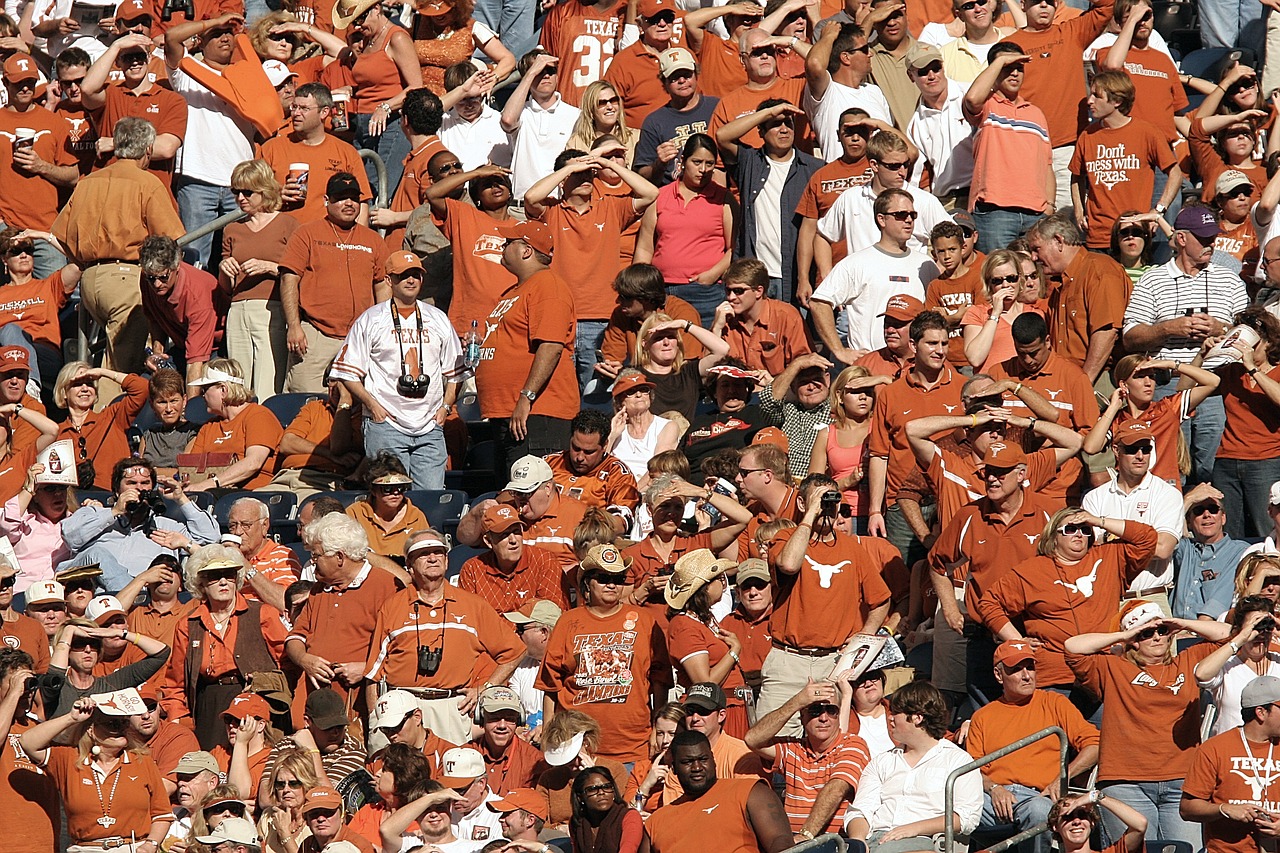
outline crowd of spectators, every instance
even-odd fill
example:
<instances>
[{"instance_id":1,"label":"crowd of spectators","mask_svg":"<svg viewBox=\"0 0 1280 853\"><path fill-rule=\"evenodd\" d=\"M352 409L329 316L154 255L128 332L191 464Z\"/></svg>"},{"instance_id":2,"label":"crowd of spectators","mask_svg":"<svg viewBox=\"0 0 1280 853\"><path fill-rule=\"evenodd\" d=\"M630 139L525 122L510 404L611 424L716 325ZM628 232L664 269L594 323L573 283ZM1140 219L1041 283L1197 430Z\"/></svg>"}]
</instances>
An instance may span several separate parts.
<instances>
[{"instance_id":1,"label":"crowd of spectators","mask_svg":"<svg viewBox=\"0 0 1280 853\"><path fill-rule=\"evenodd\" d=\"M1155 840L1215 853L1259 853L1280 844L1280 636L1280 131L1280 14L1270 0L767 0L282 0L9 0L0 19L0 800L13 853L517 853L774 853L834 832L868 853L952 853L1012 838L1020 853L1136 853Z\"/></svg>"}]
</instances>

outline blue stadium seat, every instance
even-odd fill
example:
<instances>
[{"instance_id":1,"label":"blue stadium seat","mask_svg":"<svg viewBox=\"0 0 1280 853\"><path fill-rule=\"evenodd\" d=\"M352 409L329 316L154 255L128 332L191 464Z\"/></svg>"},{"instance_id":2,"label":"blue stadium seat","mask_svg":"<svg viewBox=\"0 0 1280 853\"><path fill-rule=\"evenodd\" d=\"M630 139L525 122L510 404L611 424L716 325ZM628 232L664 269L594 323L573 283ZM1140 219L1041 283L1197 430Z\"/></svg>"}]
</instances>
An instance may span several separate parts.
<instances>
[{"instance_id":1,"label":"blue stadium seat","mask_svg":"<svg viewBox=\"0 0 1280 853\"><path fill-rule=\"evenodd\" d=\"M297 416L303 406L310 400L323 400L328 398L326 394L298 392L292 393L276 394L263 401L262 405L273 413L283 427L287 427Z\"/></svg>"},{"instance_id":2,"label":"blue stadium seat","mask_svg":"<svg viewBox=\"0 0 1280 853\"><path fill-rule=\"evenodd\" d=\"M219 497L215 505L214 516L225 531L230 510L237 500L248 497L256 499L266 504L268 508L270 525L273 529L282 524L294 520L297 507L297 497L293 492L271 491L237 491Z\"/></svg>"},{"instance_id":3,"label":"blue stadium seat","mask_svg":"<svg viewBox=\"0 0 1280 853\"><path fill-rule=\"evenodd\" d=\"M469 498L466 492L457 490L441 490L437 491L419 490L410 490L407 495L414 505L425 514L432 527L443 532L453 533L468 503Z\"/></svg>"},{"instance_id":4,"label":"blue stadium seat","mask_svg":"<svg viewBox=\"0 0 1280 853\"><path fill-rule=\"evenodd\" d=\"M187 420L192 423L201 426L212 419L209 413L203 397L198 396L188 401L185 410L185 415Z\"/></svg>"}]
</instances>

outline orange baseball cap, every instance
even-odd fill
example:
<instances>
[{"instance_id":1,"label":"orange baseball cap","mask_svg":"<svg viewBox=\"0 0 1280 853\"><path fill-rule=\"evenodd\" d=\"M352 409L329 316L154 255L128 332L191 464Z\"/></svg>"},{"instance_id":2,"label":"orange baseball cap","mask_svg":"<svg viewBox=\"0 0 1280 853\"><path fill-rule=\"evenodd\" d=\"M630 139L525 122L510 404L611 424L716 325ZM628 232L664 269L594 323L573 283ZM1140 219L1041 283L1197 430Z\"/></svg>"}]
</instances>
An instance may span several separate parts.
<instances>
[{"instance_id":1,"label":"orange baseball cap","mask_svg":"<svg viewBox=\"0 0 1280 853\"><path fill-rule=\"evenodd\" d=\"M995 441L989 445L982 459L982 465L1000 468L1012 468L1018 465L1026 463L1026 455L1020 446L1010 443Z\"/></svg>"},{"instance_id":2,"label":"orange baseball cap","mask_svg":"<svg viewBox=\"0 0 1280 853\"><path fill-rule=\"evenodd\" d=\"M786 435L780 428L773 426L767 426L757 432L751 441L751 445L772 444L787 452L789 448L789 441Z\"/></svg>"},{"instance_id":3,"label":"orange baseball cap","mask_svg":"<svg viewBox=\"0 0 1280 853\"><path fill-rule=\"evenodd\" d=\"M611 393L613 398L626 395L640 388L646 388L652 391L656 385L642 373L634 373L617 379Z\"/></svg>"},{"instance_id":4,"label":"orange baseball cap","mask_svg":"<svg viewBox=\"0 0 1280 853\"><path fill-rule=\"evenodd\" d=\"M304 814L313 810L333 808L341 808L345 805L340 793L332 787L316 787L306 793L305 800L301 810Z\"/></svg>"},{"instance_id":5,"label":"orange baseball cap","mask_svg":"<svg viewBox=\"0 0 1280 853\"><path fill-rule=\"evenodd\" d=\"M510 240L521 240L542 254L549 255L553 254L553 243L550 229L543 223L536 221L526 221L510 220L497 225L497 229L500 235Z\"/></svg>"},{"instance_id":6,"label":"orange baseball cap","mask_svg":"<svg viewBox=\"0 0 1280 853\"><path fill-rule=\"evenodd\" d=\"M1002 643L997 649L994 656L996 661L1007 666L1025 660L1034 660L1035 654L1031 645L1027 640L1021 639L1017 640L1009 640Z\"/></svg>"},{"instance_id":7,"label":"orange baseball cap","mask_svg":"<svg viewBox=\"0 0 1280 853\"><path fill-rule=\"evenodd\" d=\"M410 251L399 251L391 254L387 259L384 265L387 272L399 275L411 269L424 270L422 263L416 254Z\"/></svg>"},{"instance_id":8,"label":"orange baseball cap","mask_svg":"<svg viewBox=\"0 0 1280 853\"><path fill-rule=\"evenodd\" d=\"M21 346L12 345L0 347L0 371L5 371L17 369L23 369L30 370L30 357L28 351ZM7 70L8 62L4 64Z\"/></svg>"},{"instance_id":9,"label":"orange baseball cap","mask_svg":"<svg viewBox=\"0 0 1280 853\"><path fill-rule=\"evenodd\" d=\"M241 693L234 698L227 709L223 713L223 717L231 717L239 721L251 716L266 721L271 720L271 712L270 707L266 701L261 695L254 693Z\"/></svg>"},{"instance_id":10,"label":"orange baseball cap","mask_svg":"<svg viewBox=\"0 0 1280 853\"><path fill-rule=\"evenodd\" d=\"M504 797L491 801L487 803L488 808L497 813L506 813L518 810L526 811L544 821L548 819L549 809L548 798L537 791L529 788L516 788Z\"/></svg>"},{"instance_id":11,"label":"orange baseball cap","mask_svg":"<svg viewBox=\"0 0 1280 853\"><path fill-rule=\"evenodd\" d=\"M16 53L3 62L3 75L5 80L14 83L25 80L39 80L39 72L35 60L25 53Z\"/></svg>"},{"instance_id":12,"label":"orange baseball cap","mask_svg":"<svg viewBox=\"0 0 1280 853\"><path fill-rule=\"evenodd\" d=\"M1113 434L1113 443L1120 445L1127 445L1144 440L1156 440L1150 424L1144 421L1133 421L1115 430Z\"/></svg>"},{"instance_id":13,"label":"orange baseball cap","mask_svg":"<svg viewBox=\"0 0 1280 853\"><path fill-rule=\"evenodd\" d=\"M879 315L903 322L912 322L921 312L925 311L923 302L916 298L907 294L897 294L890 297L883 312Z\"/></svg>"},{"instance_id":14,"label":"orange baseball cap","mask_svg":"<svg viewBox=\"0 0 1280 853\"><path fill-rule=\"evenodd\" d=\"M488 533L498 533L505 532L515 525L525 526L514 507L508 504L496 504L485 510L482 520L483 530Z\"/></svg>"}]
</instances>

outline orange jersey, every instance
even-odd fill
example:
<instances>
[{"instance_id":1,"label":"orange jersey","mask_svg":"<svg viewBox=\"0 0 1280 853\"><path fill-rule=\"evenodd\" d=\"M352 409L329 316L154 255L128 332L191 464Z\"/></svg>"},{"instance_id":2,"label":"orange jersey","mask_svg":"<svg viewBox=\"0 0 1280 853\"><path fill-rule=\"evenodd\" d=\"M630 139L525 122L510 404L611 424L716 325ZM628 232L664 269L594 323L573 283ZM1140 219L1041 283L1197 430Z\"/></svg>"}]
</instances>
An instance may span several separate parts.
<instances>
[{"instance_id":1,"label":"orange jersey","mask_svg":"<svg viewBox=\"0 0 1280 853\"><path fill-rule=\"evenodd\" d=\"M557 89L566 102L578 107L583 92L589 84L603 78L613 58L621 22L622 2L616 2L604 8L584 4L577 0L567 0L551 7L544 21L541 33L541 45L553 55L559 58Z\"/></svg>"},{"instance_id":2,"label":"orange jersey","mask_svg":"<svg viewBox=\"0 0 1280 853\"><path fill-rule=\"evenodd\" d=\"M492 551L471 558L463 564L458 579L458 587L480 597L499 613L511 613L532 601L541 599L552 601L564 610L570 605L564 585L564 576L557 558L552 552L540 547L525 546L517 566L510 573L500 570Z\"/></svg>"},{"instance_id":3,"label":"orange jersey","mask_svg":"<svg viewBox=\"0 0 1280 853\"><path fill-rule=\"evenodd\" d=\"M478 334L487 334L485 320L506 291L515 284L515 277L500 264L505 239L498 232L499 221L466 202L446 198L446 216L434 216L433 221L454 247L454 295L449 308L449 318L460 336L469 333L473 320L478 322Z\"/></svg>"},{"instance_id":4,"label":"orange jersey","mask_svg":"<svg viewBox=\"0 0 1280 853\"><path fill-rule=\"evenodd\" d=\"M635 478L626 465L614 457L606 454L594 470L580 475L571 472L566 455L568 450L544 457L552 469L556 484L560 492L589 506L602 508L619 507L634 511L640 500Z\"/></svg>"},{"instance_id":5,"label":"orange jersey","mask_svg":"<svg viewBox=\"0 0 1280 853\"><path fill-rule=\"evenodd\" d=\"M284 588L301 578L301 565L291 549L270 539L265 539L260 549L248 561L251 568L264 575L274 583ZM241 591L246 598L256 600L257 596L252 592L251 586L247 581Z\"/></svg>"}]
</instances>

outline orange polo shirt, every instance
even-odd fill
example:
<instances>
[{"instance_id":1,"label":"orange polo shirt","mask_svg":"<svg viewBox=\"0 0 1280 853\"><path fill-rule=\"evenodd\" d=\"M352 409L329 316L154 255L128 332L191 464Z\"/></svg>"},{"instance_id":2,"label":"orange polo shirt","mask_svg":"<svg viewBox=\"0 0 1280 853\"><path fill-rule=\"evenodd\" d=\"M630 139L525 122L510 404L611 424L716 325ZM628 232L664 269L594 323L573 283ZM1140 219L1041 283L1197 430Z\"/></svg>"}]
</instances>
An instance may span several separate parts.
<instances>
[{"instance_id":1,"label":"orange polo shirt","mask_svg":"<svg viewBox=\"0 0 1280 853\"><path fill-rule=\"evenodd\" d=\"M526 651L511 626L482 597L445 583L443 603L437 607L421 603L416 588L405 589L395 594L379 608L366 662L366 676L371 682L384 678L391 687L423 687L454 689L482 684L492 671L492 667L481 667L477 663L485 654L499 665L515 661ZM434 676L419 675L417 667L419 647L443 650L443 656L438 670Z\"/></svg>"},{"instance_id":2,"label":"orange polo shirt","mask_svg":"<svg viewBox=\"0 0 1280 853\"><path fill-rule=\"evenodd\" d=\"M248 762L250 777L252 781L252 796L244 798L257 801L259 788L267 761L271 753L271 746L268 744L262 749L248 757ZM227 748L221 745L215 745L211 752L224 776L230 770L231 754Z\"/></svg>"},{"instance_id":3,"label":"orange polo shirt","mask_svg":"<svg viewBox=\"0 0 1280 853\"><path fill-rule=\"evenodd\" d=\"M319 585L311 594L287 639L300 639L306 644L308 652L336 663L366 661L380 606L399 590L395 578L387 572L375 569L366 563L351 582L341 589Z\"/></svg>"},{"instance_id":4,"label":"orange polo shirt","mask_svg":"<svg viewBox=\"0 0 1280 853\"><path fill-rule=\"evenodd\" d=\"M573 549L573 533L589 508L586 504L572 497L557 493L552 498L552 502L541 518L526 527L524 541L526 547L534 546L545 549L555 556L563 570L577 564L577 559Z\"/></svg>"},{"instance_id":5,"label":"orange polo shirt","mask_svg":"<svg viewBox=\"0 0 1280 853\"><path fill-rule=\"evenodd\" d=\"M347 515L360 523L368 536L370 548L374 553L394 559L403 558L409 536L415 531L420 531L430 527L424 513L407 498L402 510L392 521L385 521L377 515L368 499L358 500L347 509Z\"/></svg>"},{"instance_id":6,"label":"orange polo shirt","mask_svg":"<svg viewBox=\"0 0 1280 853\"><path fill-rule=\"evenodd\" d=\"M690 537L676 536L669 556L665 559L659 555L653 545L652 535L627 547L621 552L623 559L632 561L627 578L627 583L634 587L655 576L669 575L676 561L690 551L712 548L710 533L701 533ZM663 593L664 585L660 584L643 605L665 630L667 623L667 606Z\"/></svg>"},{"instance_id":7,"label":"orange polo shirt","mask_svg":"<svg viewBox=\"0 0 1280 853\"><path fill-rule=\"evenodd\" d=\"M633 511L641 500L635 478L628 467L615 457L607 454L603 456L600 463L592 470L580 475L572 473L566 456L567 450L544 457L552 470L559 491L591 507L606 509L612 506L625 507Z\"/></svg>"},{"instance_id":8,"label":"orange polo shirt","mask_svg":"<svg viewBox=\"0 0 1280 853\"><path fill-rule=\"evenodd\" d=\"M725 40L708 30L704 30L703 40L698 54L699 74L699 85L703 93L709 96L722 98L740 87L745 85L747 81L745 69L741 61L736 40Z\"/></svg>"},{"instance_id":9,"label":"orange polo shirt","mask_svg":"<svg viewBox=\"0 0 1280 853\"><path fill-rule=\"evenodd\" d=\"M190 611L199 605L195 600L185 603L175 602L175 606L168 612L161 612L149 603L137 605L129 612L127 624L130 631L159 640L172 647L175 630L178 622L186 619Z\"/></svg>"},{"instance_id":10,"label":"orange polo shirt","mask_svg":"<svg viewBox=\"0 0 1280 853\"><path fill-rule=\"evenodd\" d=\"M737 558L739 562L759 555L755 540L756 534L761 524L781 518L798 522L803 515L798 506L798 490L793 487L789 489L776 516L769 512L757 501L751 503L747 506L755 513L744 532L738 538L738 554Z\"/></svg>"},{"instance_id":11,"label":"orange polo shirt","mask_svg":"<svg viewBox=\"0 0 1280 853\"><path fill-rule=\"evenodd\" d=\"M605 80L615 88L622 100L627 122L630 127L639 128L649 114L670 101L670 96L665 89L659 75L659 64L657 55L649 51L640 40L615 54L604 76ZM678 20L684 16L677 12ZM676 46L674 39L671 46Z\"/></svg>"},{"instance_id":12,"label":"orange polo shirt","mask_svg":"<svg viewBox=\"0 0 1280 853\"><path fill-rule=\"evenodd\" d=\"M835 543L810 540L800 571L793 575L774 572L774 600L769 632L774 640L796 647L836 649L861 630L869 611L890 601L891 593L880 574L880 563L855 538L837 534ZM770 564L775 565L783 548L799 528L780 531L770 550ZM840 601L842 606L832 607L832 601Z\"/></svg>"},{"instance_id":13,"label":"orange polo shirt","mask_svg":"<svg viewBox=\"0 0 1280 853\"><path fill-rule=\"evenodd\" d=\"M929 566L935 573L949 577L954 586L968 585L967 610L977 622L975 599L1013 567L1035 556L1037 542L1049 519L1058 507L1032 493L1024 491L1023 502L1017 514L1006 524L986 498L962 508L942 531L928 555Z\"/></svg>"},{"instance_id":14,"label":"orange polo shirt","mask_svg":"<svg viewBox=\"0 0 1280 853\"><path fill-rule=\"evenodd\" d=\"M1051 279L1047 315L1051 344L1055 352L1079 367L1083 365L1091 336L1098 331L1113 329L1119 333L1123 328L1123 315L1133 288L1133 282L1120 264L1106 255L1078 247L1078 252L1062 275Z\"/></svg>"},{"instance_id":15,"label":"orange polo shirt","mask_svg":"<svg viewBox=\"0 0 1280 853\"><path fill-rule=\"evenodd\" d=\"M744 324L736 315L730 314L722 336L729 344L729 357L743 360L749 369L767 371L776 377L798 356L812 352L804 322L796 308L779 300L764 297L760 303L760 314L751 331L747 331Z\"/></svg>"},{"instance_id":16,"label":"orange polo shirt","mask_svg":"<svg viewBox=\"0 0 1280 853\"><path fill-rule=\"evenodd\" d=\"M482 737L469 745L481 753L485 761L489 787L494 794L505 796L517 788L533 788L538 778L548 767L543 760L543 753L518 736L514 736L502 756L494 757Z\"/></svg>"},{"instance_id":17,"label":"orange polo shirt","mask_svg":"<svg viewBox=\"0 0 1280 853\"><path fill-rule=\"evenodd\" d=\"M554 251L550 269L563 280L572 283L575 312L577 320L608 319L616 304L616 296L611 284L624 265L622 258L623 232L640 219L628 190L626 195L602 195L597 191L593 192L589 208L580 213L570 205L553 199L548 201L541 218L549 227L553 236Z\"/></svg>"},{"instance_id":18,"label":"orange polo shirt","mask_svg":"<svg viewBox=\"0 0 1280 853\"><path fill-rule=\"evenodd\" d=\"M170 820L173 815L159 770L150 756L127 752L100 784L103 799L114 789L114 796L110 801L109 816L116 820L113 824L105 827L97 822L104 814L92 768L80 759L77 748L72 746L51 746L48 751L45 768L56 784L64 802L69 840L73 845L113 837L146 837L154 820Z\"/></svg>"},{"instance_id":19,"label":"orange polo shirt","mask_svg":"<svg viewBox=\"0 0 1280 853\"><path fill-rule=\"evenodd\" d=\"M772 639L770 633L770 623L772 611L771 607L753 621L739 608L728 614L721 622L722 629L735 635L742 643L739 665L743 672L759 672L762 667L764 659L772 648Z\"/></svg>"},{"instance_id":20,"label":"orange polo shirt","mask_svg":"<svg viewBox=\"0 0 1280 853\"><path fill-rule=\"evenodd\" d=\"M982 498L986 492L985 480L977 473L982 463L966 445L961 445L965 452L957 453L937 447L926 472L937 498L938 518L941 527L945 527L962 507ZM1026 480L1032 492L1038 492L1052 481L1057 472L1056 455L1053 449L1048 448L1028 454Z\"/></svg>"},{"instance_id":21,"label":"orange polo shirt","mask_svg":"<svg viewBox=\"0 0 1280 853\"><path fill-rule=\"evenodd\" d=\"M285 434L292 434L320 447L329 448L331 436L336 415L327 400L309 400L301 409L298 414L285 428ZM332 460L316 453L297 453L285 455L280 459L277 470L306 468L333 473L348 473ZM360 435L361 418L352 416L350 409L343 414L353 421L351 425L353 437Z\"/></svg>"},{"instance_id":22,"label":"orange polo shirt","mask_svg":"<svg viewBox=\"0 0 1280 853\"><path fill-rule=\"evenodd\" d=\"M457 585L462 589L479 596L499 614L513 612L531 601L542 599L552 601L564 610L570 605L564 582L565 576L556 557L544 548L525 546L519 561L510 574L499 569L492 550L468 559L461 568Z\"/></svg>"},{"instance_id":23,"label":"orange polo shirt","mask_svg":"<svg viewBox=\"0 0 1280 853\"><path fill-rule=\"evenodd\" d=\"M201 746L193 731L184 726L162 719L154 735L147 743L152 758L163 776L173 773L182 756L189 752L201 750Z\"/></svg>"},{"instance_id":24,"label":"orange polo shirt","mask_svg":"<svg viewBox=\"0 0 1280 853\"><path fill-rule=\"evenodd\" d=\"M1009 703L1000 696L974 713L964 747L968 753L976 758L1045 728L1059 725L1065 732L1076 752L1099 743L1099 733L1063 695L1048 690L1035 690L1027 702L1020 704ZM998 785L1019 784L1041 790L1058 779L1060 771L1059 745L1056 739L1040 739L983 767L983 775Z\"/></svg>"},{"instance_id":25,"label":"orange polo shirt","mask_svg":"<svg viewBox=\"0 0 1280 853\"><path fill-rule=\"evenodd\" d=\"M919 384L912 370L904 371L900 377L888 386L882 386L876 398L872 415L872 424L867 439L870 455L888 459L886 478L884 510L894 504L899 490L918 468L907 440L905 426L908 421L926 416L954 414L961 411L960 391L963 381L948 367L944 367L937 385L931 389L926 389Z\"/></svg>"},{"instance_id":26,"label":"orange polo shirt","mask_svg":"<svg viewBox=\"0 0 1280 853\"><path fill-rule=\"evenodd\" d=\"M79 430L74 429L69 418L61 424L57 438L72 440L77 461L94 460L94 488L110 490L112 468L116 461L130 457L130 447L126 432L149 399L149 381L135 374L127 374L121 386L125 395L117 402L113 402L99 411L91 412Z\"/></svg>"}]
</instances>

